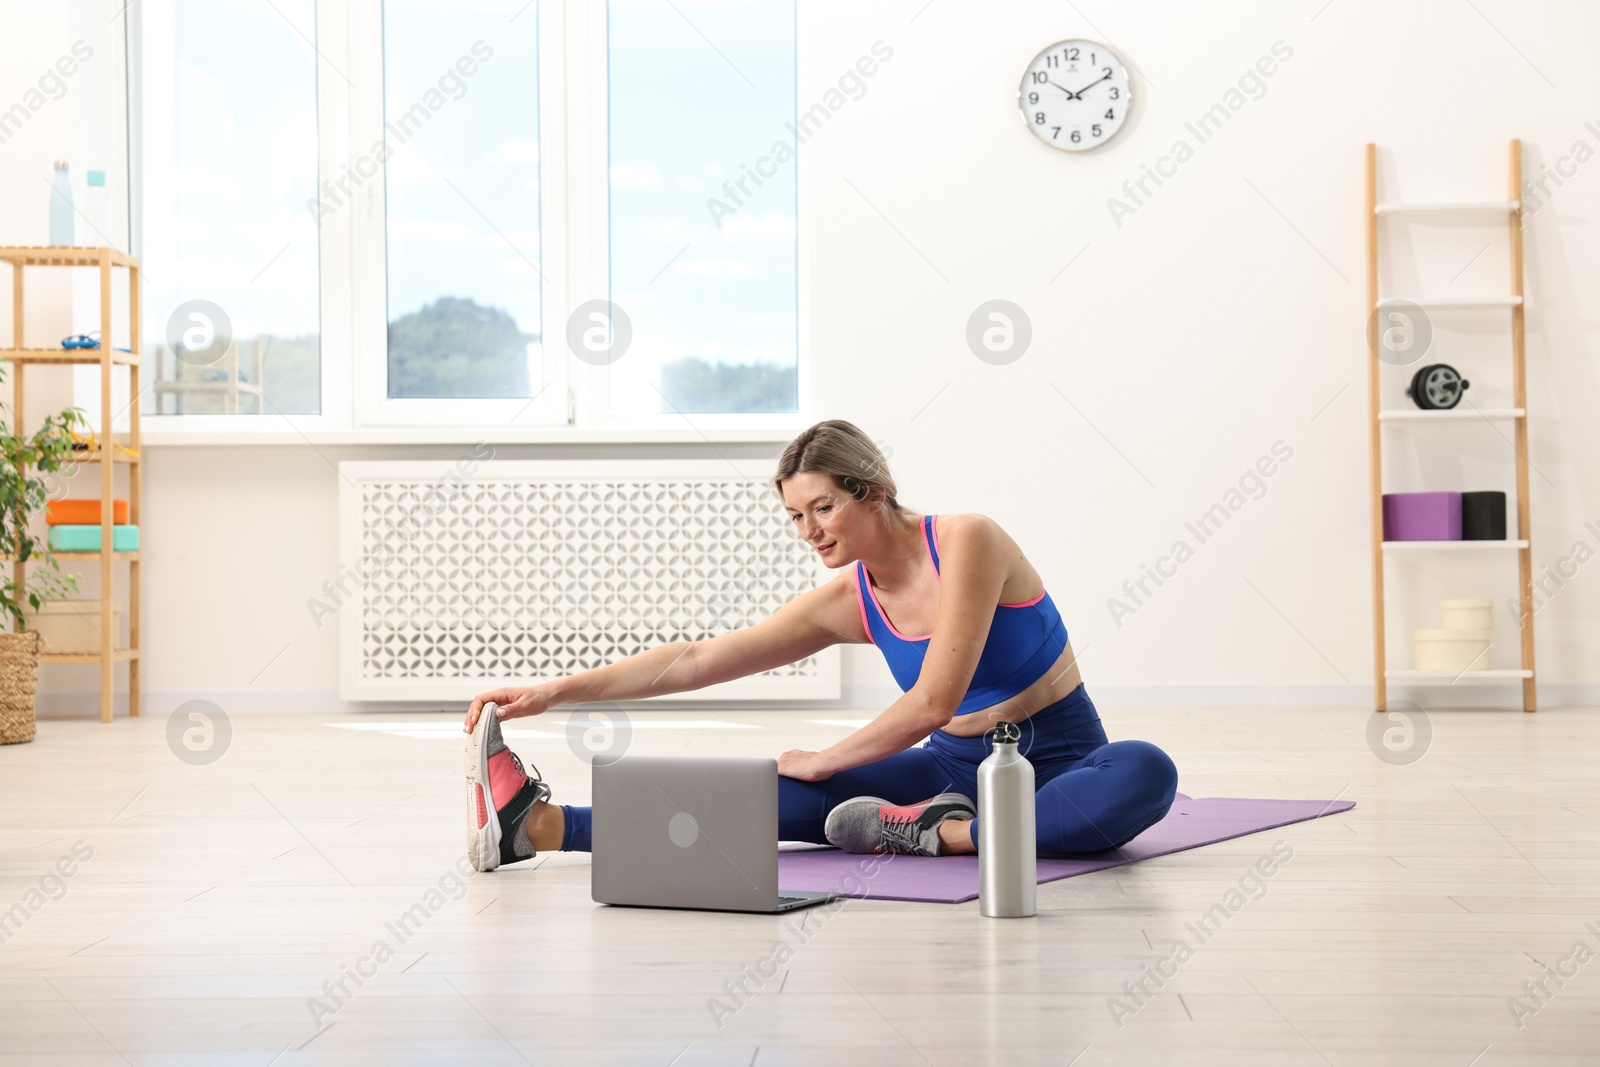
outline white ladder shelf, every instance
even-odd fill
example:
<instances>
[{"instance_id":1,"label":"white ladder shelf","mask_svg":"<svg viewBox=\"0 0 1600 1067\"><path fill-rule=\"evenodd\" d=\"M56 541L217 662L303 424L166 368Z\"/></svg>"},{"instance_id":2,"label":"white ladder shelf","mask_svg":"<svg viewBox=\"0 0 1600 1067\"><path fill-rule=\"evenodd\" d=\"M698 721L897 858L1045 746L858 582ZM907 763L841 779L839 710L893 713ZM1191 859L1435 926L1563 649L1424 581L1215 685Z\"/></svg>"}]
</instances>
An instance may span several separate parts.
<instances>
[{"instance_id":1,"label":"white ladder shelf","mask_svg":"<svg viewBox=\"0 0 1600 1067\"><path fill-rule=\"evenodd\" d=\"M1509 144L1509 200L1447 203L1381 203L1377 197L1376 145L1368 143L1365 149L1368 331L1369 441L1371 497L1371 549L1374 615L1374 660L1375 711L1386 712L1388 682L1449 685L1466 680L1521 680L1523 711L1536 711L1530 525L1527 402L1525 360L1520 139ZM1521 668L1457 671L1387 669L1384 563L1386 550L1458 550L1472 548L1515 550L1519 570ZM1511 421L1514 431L1516 494L1516 537L1501 541L1409 542L1383 540L1382 428L1384 424L1452 422L1474 417ZM1509 310L1514 407L1479 411L1383 411L1381 407L1379 326L1382 308L1405 302L1424 308L1464 310L1499 309ZM1379 219L1391 215L1459 215L1467 212L1507 217L1510 257L1510 291L1506 296L1381 298L1379 294Z\"/></svg>"}]
</instances>

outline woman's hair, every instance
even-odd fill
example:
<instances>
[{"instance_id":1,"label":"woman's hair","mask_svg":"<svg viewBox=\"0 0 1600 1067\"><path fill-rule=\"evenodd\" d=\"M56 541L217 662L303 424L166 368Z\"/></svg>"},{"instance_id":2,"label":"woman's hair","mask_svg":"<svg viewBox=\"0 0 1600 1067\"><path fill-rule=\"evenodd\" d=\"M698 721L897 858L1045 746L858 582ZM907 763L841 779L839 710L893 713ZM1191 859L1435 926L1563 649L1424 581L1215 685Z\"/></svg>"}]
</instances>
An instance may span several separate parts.
<instances>
[{"instance_id":1,"label":"woman's hair","mask_svg":"<svg viewBox=\"0 0 1600 1067\"><path fill-rule=\"evenodd\" d=\"M821 473L831 475L837 486L858 501L864 501L872 487L883 487L886 504L892 511L911 515L913 511L896 500L897 486L888 468L886 456L860 428L845 420L827 420L811 426L789 443L778 460L778 468L770 483L781 498L783 481L802 473Z\"/></svg>"}]
</instances>

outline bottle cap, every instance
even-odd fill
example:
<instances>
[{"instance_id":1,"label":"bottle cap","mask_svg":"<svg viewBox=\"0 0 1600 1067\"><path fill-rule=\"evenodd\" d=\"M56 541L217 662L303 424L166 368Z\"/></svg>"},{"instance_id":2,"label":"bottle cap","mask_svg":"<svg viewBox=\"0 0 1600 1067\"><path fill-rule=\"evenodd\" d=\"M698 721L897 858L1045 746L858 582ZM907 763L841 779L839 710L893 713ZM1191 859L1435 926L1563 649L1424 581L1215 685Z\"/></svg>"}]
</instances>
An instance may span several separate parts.
<instances>
[{"instance_id":1,"label":"bottle cap","mask_svg":"<svg viewBox=\"0 0 1600 1067\"><path fill-rule=\"evenodd\" d=\"M106 182L105 171L102 169L91 169L87 171L87 186L105 186Z\"/></svg>"},{"instance_id":2,"label":"bottle cap","mask_svg":"<svg viewBox=\"0 0 1600 1067\"><path fill-rule=\"evenodd\" d=\"M1015 744L1020 740L1021 732L1017 724L1010 721L1000 721L994 731L994 744Z\"/></svg>"}]
</instances>

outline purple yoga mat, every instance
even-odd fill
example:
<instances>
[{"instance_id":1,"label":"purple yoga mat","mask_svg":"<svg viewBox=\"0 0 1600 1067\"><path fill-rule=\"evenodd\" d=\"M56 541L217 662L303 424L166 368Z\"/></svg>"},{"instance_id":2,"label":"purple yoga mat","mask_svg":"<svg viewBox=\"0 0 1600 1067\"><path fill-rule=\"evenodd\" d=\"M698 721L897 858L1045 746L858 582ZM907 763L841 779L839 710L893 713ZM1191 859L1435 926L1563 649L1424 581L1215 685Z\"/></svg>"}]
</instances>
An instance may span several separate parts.
<instances>
[{"instance_id":1,"label":"purple yoga mat","mask_svg":"<svg viewBox=\"0 0 1600 1067\"><path fill-rule=\"evenodd\" d=\"M1120 848L1062 858L1038 857L1037 880L1042 883L1156 857L1354 808L1355 801L1218 798L1194 799L1179 793L1168 815ZM856 897L924 902L957 903L977 898L979 890L979 869L976 855L925 857L902 855L875 857L845 853L830 846L792 843L780 845L779 882L781 891L828 891Z\"/></svg>"}]
</instances>

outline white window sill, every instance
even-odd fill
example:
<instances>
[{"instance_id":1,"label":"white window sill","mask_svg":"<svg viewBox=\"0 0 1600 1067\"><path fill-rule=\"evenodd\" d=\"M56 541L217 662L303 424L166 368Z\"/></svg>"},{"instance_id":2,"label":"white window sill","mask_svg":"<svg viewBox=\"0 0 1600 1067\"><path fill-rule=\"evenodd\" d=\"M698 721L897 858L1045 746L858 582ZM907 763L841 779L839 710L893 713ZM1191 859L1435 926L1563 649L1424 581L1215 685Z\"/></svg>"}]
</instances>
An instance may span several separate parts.
<instances>
[{"instance_id":1,"label":"white window sill","mask_svg":"<svg viewBox=\"0 0 1600 1067\"><path fill-rule=\"evenodd\" d=\"M481 442L492 444L575 444L608 443L653 444L706 443L788 443L809 425L649 427L580 428L576 427L418 427L346 429L285 429L279 428L243 429L148 430L141 434L141 447L190 446L300 446L329 445L370 446L471 444Z\"/></svg>"}]
</instances>

